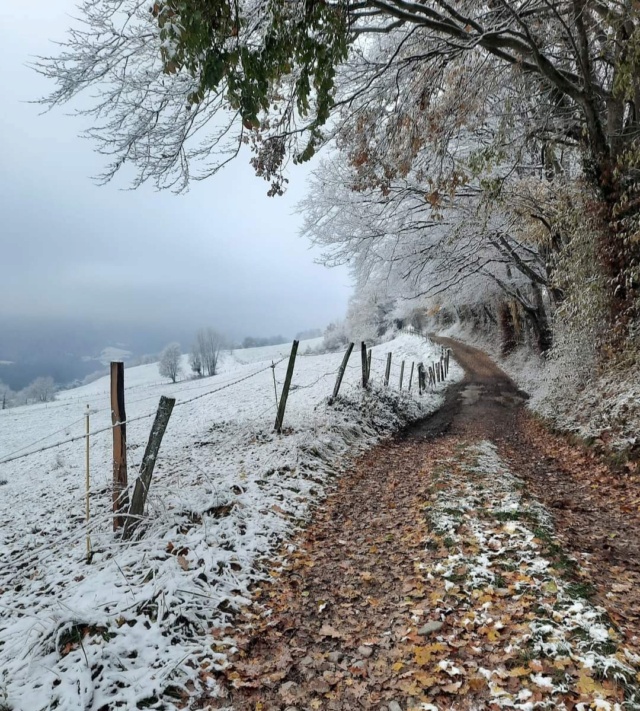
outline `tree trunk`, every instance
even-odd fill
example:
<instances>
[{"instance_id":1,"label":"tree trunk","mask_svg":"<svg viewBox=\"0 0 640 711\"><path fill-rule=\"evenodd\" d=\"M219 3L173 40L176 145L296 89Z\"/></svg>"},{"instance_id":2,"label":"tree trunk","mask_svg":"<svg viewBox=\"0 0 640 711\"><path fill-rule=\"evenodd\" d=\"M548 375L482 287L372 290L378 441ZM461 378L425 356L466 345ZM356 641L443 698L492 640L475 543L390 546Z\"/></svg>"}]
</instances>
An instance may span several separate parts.
<instances>
[{"instance_id":1,"label":"tree trunk","mask_svg":"<svg viewBox=\"0 0 640 711\"><path fill-rule=\"evenodd\" d=\"M501 335L501 352L502 356L507 356L515 350L517 344L516 337L516 331L513 319L513 315L511 307L508 302L502 302L499 307L499 320Z\"/></svg>"}]
</instances>

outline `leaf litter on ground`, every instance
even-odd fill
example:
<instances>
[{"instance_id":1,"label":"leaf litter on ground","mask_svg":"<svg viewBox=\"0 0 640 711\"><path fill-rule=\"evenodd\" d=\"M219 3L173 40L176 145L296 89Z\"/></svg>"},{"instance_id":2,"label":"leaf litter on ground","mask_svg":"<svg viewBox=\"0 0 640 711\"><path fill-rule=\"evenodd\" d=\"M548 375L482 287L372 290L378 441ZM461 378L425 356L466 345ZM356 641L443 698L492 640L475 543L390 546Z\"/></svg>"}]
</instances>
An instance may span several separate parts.
<instances>
[{"instance_id":1,"label":"leaf litter on ground","mask_svg":"<svg viewBox=\"0 0 640 711\"><path fill-rule=\"evenodd\" d=\"M558 546L549 514L538 501L523 494L524 482L508 470L493 444L448 437L433 442L397 441L364 456L314 518L312 525L287 552L285 563L271 571L272 581L254 590L254 601L237 620L242 641L226 671L222 697L203 700L203 707L339 709L512 709L610 710L640 708L640 658L627 648L606 612L589 601L588 588L574 562Z\"/></svg>"}]
</instances>

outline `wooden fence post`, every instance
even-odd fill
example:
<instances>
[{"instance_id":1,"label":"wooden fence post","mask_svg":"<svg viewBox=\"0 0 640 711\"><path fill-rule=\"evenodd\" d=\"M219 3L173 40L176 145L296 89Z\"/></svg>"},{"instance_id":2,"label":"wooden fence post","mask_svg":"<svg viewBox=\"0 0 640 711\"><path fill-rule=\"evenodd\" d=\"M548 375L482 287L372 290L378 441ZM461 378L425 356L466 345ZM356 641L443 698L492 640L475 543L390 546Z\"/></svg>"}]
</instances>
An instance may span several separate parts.
<instances>
[{"instance_id":1,"label":"wooden fence post","mask_svg":"<svg viewBox=\"0 0 640 711\"><path fill-rule=\"evenodd\" d=\"M284 383L274 428L276 432L281 433L290 386L293 374L299 341L295 340L293 342L287 370Z\"/></svg>"},{"instance_id":2,"label":"wooden fence post","mask_svg":"<svg viewBox=\"0 0 640 711\"><path fill-rule=\"evenodd\" d=\"M332 396L329 400L329 404L332 404L338 396L340 388L348 362L351 354L354 347L354 343L350 343L344 357L340 367L338 373Z\"/></svg>"},{"instance_id":3,"label":"wooden fence post","mask_svg":"<svg viewBox=\"0 0 640 711\"><path fill-rule=\"evenodd\" d=\"M390 351L387 355L387 359L385 373L384 384L386 388L389 384L389 382L391 367L391 362L392 354Z\"/></svg>"},{"instance_id":4,"label":"wooden fence post","mask_svg":"<svg viewBox=\"0 0 640 711\"><path fill-rule=\"evenodd\" d=\"M362 386L365 390L368 385L368 374L367 351L365 341L361 341L361 355L362 377Z\"/></svg>"},{"instance_id":5,"label":"wooden fence post","mask_svg":"<svg viewBox=\"0 0 640 711\"><path fill-rule=\"evenodd\" d=\"M124 524L123 513L128 508L126 434L126 421L124 383L124 362L111 362L111 398L113 445L113 530L116 531Z\"/></svg>"},{"instance_id":6,"label":"wooden fence post","mask_svg":"<svg viewBox=\"0 0 640 711\"><path fill-rule=\"evenodd\" d=\"M425 370L424 366L421 361L418 365L418 377L419 393L421 396L425 389Z\"/></svg>"},{"instance_id":7,"label":"wooden fence post","mask_svg":"<svg viewBox=\"0 0 640 711\"><path fill-rule=\"evenodd\" d=\"M127 539L131 538L139 524L143 513L152 477L161 443L169 421L176 399L162 396L159 405L142 461L139 475L136 481L128 513L124 524L123 537Z\"/></svg>"},{"instance_id":8,"label":"wooden fence post","mask_svg":"<svg viewBox=\"0 0 640 711\"><path fill-rule=\"evenodd\" d=\"M399 390L402 391L403 385L403 381L405 365L404 359L401 363L400 377L399 380Z\"/></svg>"},{"instance_id":9,"label":"wooden fence post","mask_svg":"<svg viewBox=\"0 0 640 711\"><path fill-rule=\"evenodd\" d=\"M411 390L412 384L412 380L413 376L415 363L412 361L409 380L408 389L409 393Z\"/></svg>"},{"instance_id":10,"label":"wooden fence post","mask_svg":"<svg viewBox=\"0 0 640 711\"><path fill-rule=\"evenodd\" d=\"M371 376L371 371L372 353L372 349L368 349L367 364L367 380L369 383Z\"/></svg>"},{"instance_id":11,"label":"wooden fence post","mask_svg":"<svg viewBox=\"0 0 640 711\"><path fill-rule=\"evenodd\" d=\"M429 371L429 385L434 388L436 384L435 373L435 372L432 366L429 366L428 373Z\"/></svg>"}]
</instances>

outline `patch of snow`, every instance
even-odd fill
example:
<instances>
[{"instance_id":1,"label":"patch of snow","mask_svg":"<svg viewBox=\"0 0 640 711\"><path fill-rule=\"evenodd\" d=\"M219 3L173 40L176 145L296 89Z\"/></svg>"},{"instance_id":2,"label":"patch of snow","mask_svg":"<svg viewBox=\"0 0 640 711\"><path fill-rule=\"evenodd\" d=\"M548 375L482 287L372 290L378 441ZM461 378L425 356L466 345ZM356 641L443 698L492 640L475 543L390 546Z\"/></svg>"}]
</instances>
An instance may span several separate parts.
<instances>
[{"instance_id":1,"label":"patch of snow","mask_svg":"<svg viewBox=\"0 0 640 711\"><path fill-rule=\"evenodd\" d=\"M131 485L138 471L159 397L164 394L177 399L154 474L142 539L124 543L111 529L111 417L108 378L60 394L57 403L0 411L0 461L14 452L35 452L24 459L1 465L0 514L6 523L0 533L0 588L3 592L0 612L0 691L13 711L92 711L162 704L167 711L181 707L200 691L211 688L211 671L222 668L235 641L222 632L236 610L246 604L252 586L266 575L257 562L267 557L308 518L313 506L328 492L350 458L398 428L438 408L446 383L418 398L415 372L411 394L406 391L410 362L437 360L440 351L422 338L405 334L372 350L372 391L362 394L359 361L354 353L345 376L340 397L331 407L327 404L343 354L304 355L303 343L296 365L282 436L273 432L276 408L273 373L280 392L286 369L286 360L269 367L289 354L289 345L224 353L218 376L166 383L154 363L125 370L128 456ZM84 417L88 403L91 407L91 430L106 430L90 438L91 480L89 525L85 522ZM393 351L392 385L386 389L382 384L386 352ZM397 392L400 361L406 360L404 392ZM80 439L51 450L38 451L43 446L76 436ZM448 383L462 376L457 365L451 369ZM93 555L91 565L86 562L87 534Z\"/></svg>"}]
</instances>

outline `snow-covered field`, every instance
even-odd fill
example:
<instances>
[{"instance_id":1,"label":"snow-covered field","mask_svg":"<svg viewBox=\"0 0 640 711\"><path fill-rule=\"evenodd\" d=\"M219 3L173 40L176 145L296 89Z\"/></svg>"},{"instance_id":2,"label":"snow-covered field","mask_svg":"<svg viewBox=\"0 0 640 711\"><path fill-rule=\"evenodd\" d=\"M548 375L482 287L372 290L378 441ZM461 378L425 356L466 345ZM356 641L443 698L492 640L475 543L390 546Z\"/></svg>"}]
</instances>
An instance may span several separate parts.
<instances>
[{"instance_id":1,"label":"snow-covered field","mask_svg":"<svg viewBox=\"0 0 640 711\"><path fill-rule=\"evenodd\" d=\"M125 543L112 533L110 511L111 446L109 384L106 378L60 394L56 403L0 411L0 558L0 703L13 711L187 708L213 685L211 671L224 664L233 640L216 633L248 596L251 584L262 575L259 562L299 525L352 455L376 442L379 437L440 406L440 391L417 397L415 373L411 394L398 392L399 361L406 360L405 389L411 362L437 360L438 349L416 336L405 334L373 349L371 393L362 394L358 351L353 352L338 402L327 404L343 354L303 355L319 342L301 342L282 435L273 434L276 406L271 364L274 360L278 391L282 387L290 345L236 351L223 356L217 377L169 383L159 377L156 363L129 369L125 372L129 481L134 481L161 394L178 399L161 450L148 501L148 518L141 540ZM85 466L84 415L88 404L91 410L91 464L90 525L85 523ZM386 353L393 352L392 386L381 388ZM449 381L461 378L461 372L452 361ZM86 563L86 535L90 535L92 562ZM80 439L51 449L42 449L75 436ZM32 452L29 456L4 464L5 460Z\"/></svg>"}]
</instances>

